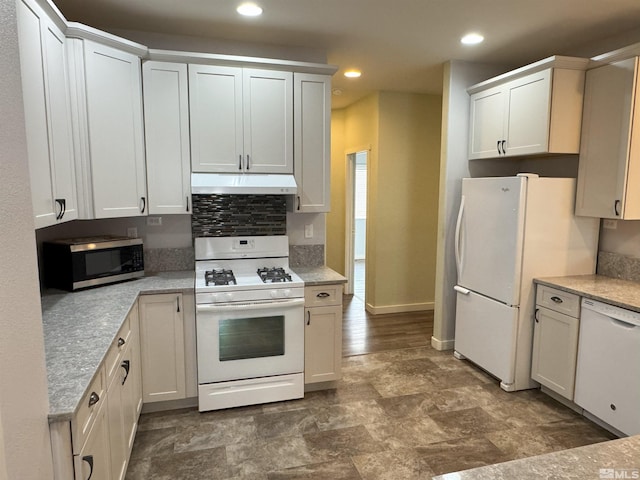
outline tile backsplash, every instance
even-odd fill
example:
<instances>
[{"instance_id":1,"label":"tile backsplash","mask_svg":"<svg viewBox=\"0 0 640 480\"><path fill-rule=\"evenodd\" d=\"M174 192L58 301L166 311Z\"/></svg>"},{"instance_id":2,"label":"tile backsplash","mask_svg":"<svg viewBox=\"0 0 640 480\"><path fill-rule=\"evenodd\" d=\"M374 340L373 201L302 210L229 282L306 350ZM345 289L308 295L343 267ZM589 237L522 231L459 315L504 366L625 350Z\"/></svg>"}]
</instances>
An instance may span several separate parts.
<instances>
[{"instance_id":1,"label":"tile backsplash","mask_svg":"<svg viewBox=\"0 0 640 480\"><path fill-rule=\"evenodd\" d=\"M215 236L224 237L235 236L286 235L286 197L282 195L192 195L192 237Z\"/></svg>"}]
</instances>

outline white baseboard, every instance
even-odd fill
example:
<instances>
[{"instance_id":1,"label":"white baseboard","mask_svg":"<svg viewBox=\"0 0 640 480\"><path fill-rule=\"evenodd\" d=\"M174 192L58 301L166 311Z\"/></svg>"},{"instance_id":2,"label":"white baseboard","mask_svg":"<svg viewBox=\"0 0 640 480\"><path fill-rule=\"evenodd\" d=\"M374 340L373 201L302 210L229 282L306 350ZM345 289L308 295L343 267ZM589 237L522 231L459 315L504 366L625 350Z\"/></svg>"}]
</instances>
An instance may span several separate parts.
<instances>
[{"instance_id":1,"label":"white baseboard","mask_svg":"<svg viewBox=\"0 0 640 480\"><path fill-rule=\"evenodd\" d=\"M454 341L453 339L449 340L441 340L436 338L432 336L431 339L431 346L435 349L439 351L453 350L454 346Z\"/></svg>"},{"instance_id":2,"label":"white baseboard","mask_svg":"<svg viewBox=\"0 0 640 480\"><path fill-rule=\"evenodd\" d=\"M434 302L424 302L426 303L407 304L391 305L385 306L375 307L368 303L365 306L366 311L373 315L397 313L413 312L418 311L430 311L434 310Z\"/></svg>"}]
</instances>

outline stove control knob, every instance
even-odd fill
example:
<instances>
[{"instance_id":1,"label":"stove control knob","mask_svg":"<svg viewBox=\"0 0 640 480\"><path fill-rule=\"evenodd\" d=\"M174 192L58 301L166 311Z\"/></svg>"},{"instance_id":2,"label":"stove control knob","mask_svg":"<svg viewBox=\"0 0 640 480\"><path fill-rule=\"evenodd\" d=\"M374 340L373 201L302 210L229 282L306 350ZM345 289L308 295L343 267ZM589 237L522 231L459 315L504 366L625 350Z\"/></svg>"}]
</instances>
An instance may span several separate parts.
<instances>
[{"instance_id":1,"label":"stove control knob","mask_svg":"<svg viewBox=\"0 0 640 480\"><path fill-rule=\"evenodd\" d=\"M278 292L277 290L271 290L270 293L271 298L275 299L279 297Z\"/></svg>"},{"instance_id":2,"label":"stove control knob","mask_svg":"<svg viewBox=\"0 0 640 480\"><path fill-rule=\"evenodd\" d=\"M286 297L290 297L291 295L291 290L289 289L285 289L283 292L283 296Z\"/></svg>"}]
</instances>

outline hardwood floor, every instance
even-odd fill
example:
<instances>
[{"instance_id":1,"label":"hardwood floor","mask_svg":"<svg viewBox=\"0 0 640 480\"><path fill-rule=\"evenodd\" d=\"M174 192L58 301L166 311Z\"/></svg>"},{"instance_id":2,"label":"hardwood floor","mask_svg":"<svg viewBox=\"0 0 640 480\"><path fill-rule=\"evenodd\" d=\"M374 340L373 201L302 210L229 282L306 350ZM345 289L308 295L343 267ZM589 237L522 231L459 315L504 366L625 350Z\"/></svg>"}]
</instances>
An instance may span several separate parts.
<instances>
[{"instance_id":1,"label":"hardwood floor","mask_svg":"<svg viewBox=\"0 0 640 480\"><path fill-rule=\"evenodd\" d=\"M363 300L354 295L345 295L343 299L343 357L390 350L426 346L430 345L430 341L433 331L433 311L415 312L379 315L372 315L365 311Z\"/></svg>"}]
</instances>

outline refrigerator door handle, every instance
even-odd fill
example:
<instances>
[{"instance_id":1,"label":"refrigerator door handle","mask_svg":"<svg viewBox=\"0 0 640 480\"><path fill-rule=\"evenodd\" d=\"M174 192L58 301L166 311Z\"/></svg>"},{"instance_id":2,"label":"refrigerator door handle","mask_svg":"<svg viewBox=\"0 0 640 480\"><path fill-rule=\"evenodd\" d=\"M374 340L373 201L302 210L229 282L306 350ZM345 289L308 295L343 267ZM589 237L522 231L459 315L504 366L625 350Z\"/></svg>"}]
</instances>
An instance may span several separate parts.
<instances>
[{"instance_id":1,"label":"refrigerator door handle","mask_svg":"<svg viewBox=\"0 0 640 480\"><path fill-rule=\"evenodd\" d=\"M464 288L457 285L455 287L454 285L454 290L462 294L467 295L471 292L471 291L465 288Z\"/></svg>"},{"instance_id":2,"label":"refrigerator door handle","mask_svg":"<svg viewBox=\"0 0 640 480\"><path fill-rule=\"evenodd\" d=\"M462 219L464 211L465 201L465 197L463 194L461 198L460 208L458 214L456 225L455 234L455 257L457 273L458 279L460 279L462 270L463 262L464 259L462 255L461 248L461 235Z\"/></svg>"}]
</instances>

